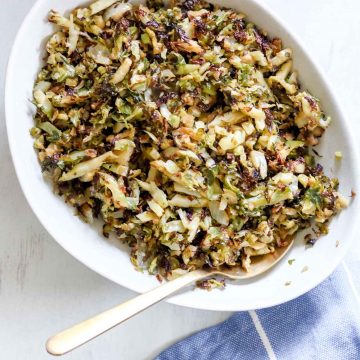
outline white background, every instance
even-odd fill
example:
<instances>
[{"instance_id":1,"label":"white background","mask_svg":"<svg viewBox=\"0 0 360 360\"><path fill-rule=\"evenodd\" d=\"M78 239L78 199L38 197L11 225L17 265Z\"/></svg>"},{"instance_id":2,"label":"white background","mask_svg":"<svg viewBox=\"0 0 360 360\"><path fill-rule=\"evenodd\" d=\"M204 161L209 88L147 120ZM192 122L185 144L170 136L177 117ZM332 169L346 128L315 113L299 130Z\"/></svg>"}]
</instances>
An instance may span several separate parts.
<instances>
[{"instance_id":1,"label":"white background","mask_svg":"<svg viewBox=\"0 0 360 360\"><path fill-rule=\"evenodd\" d=\"M6 137L3 104L4 79L7 60L13 39L22 20L35 0L0 0L1 7L0 18L0 192L0 359L13 360L39 360L52 358L44 351L44 343L48 336L78 321L132 297L133 293L97 275L79 263L58 246L46 232L32 213L19 187L10 158ZM303 0L299 1L265 0L288 24L290 29L299 35L312 55L324 69L353 124L353 129L360 134L359 97L360 22L359 18L360 2L356 0ZM63 358L67 360L115 359L136 360L153 359L160 351L176 341L198 330L217 323L228 317L230 313L218 313L188 309L161 303Z\"/></svg>"}]
</instances>

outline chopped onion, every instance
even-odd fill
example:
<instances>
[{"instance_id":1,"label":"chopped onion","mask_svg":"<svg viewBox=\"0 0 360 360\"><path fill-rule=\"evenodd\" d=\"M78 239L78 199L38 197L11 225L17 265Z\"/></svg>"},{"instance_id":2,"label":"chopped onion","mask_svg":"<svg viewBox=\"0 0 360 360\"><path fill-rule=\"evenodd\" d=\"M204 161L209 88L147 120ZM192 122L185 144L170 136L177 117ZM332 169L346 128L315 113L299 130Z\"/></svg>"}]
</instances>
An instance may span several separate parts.
<instances>
[{"instance_id":1,"label":"chopped onion","mask_svg":"<svg viewBox=\"0 0 360 360\"><path fill-rule=\"evenodd\" d=\"M147 201L147 202L151 210L159 217L161 217L163 215L164 211L162 207L156 202L157 201L152 200Z\"/></svg>"},{"instance_id":2,"label":"chopped onion","mask_svg":"<svg viewBox=\"0 0 360 360\"><path fill-rule=\"evenodd\" d=\"M209 208L211 215L219 224L227 226L229 223L229 217L225 210L220 210L220 202L218 201L211 201L209 204Z\"/></svg>"},{"instance_id":3,"label":"chopped onion","mask_svg":"<svg viewBox=\"0 0 360 360\"><path fill-rule=\"evenodd\" d=\"M119 1L120 0L98 0L90 5L89 7L92 15L96 14L109 7L115 3Z\"/></svg>"},{"instance_id":4,"label":"chopped onion","mask_svg":"<svg viewBox=\"0 0 360 360\"><path fill-rule=\"evenodd\" d=\"M87 52L88 54L96 63L104 65L109 65L111 64L110 55L111 55L109 49L105 46L101 44L96 44L98 45L91 46Z\"/></svg>"},{"instance_id":5,"label":"chopped onion","mask_svg":"<svg viewBox=\"0 0 360 360\"><path fill-rule=\"evenodd\" d=\"M208 200L203 198L199 199L200 198L195 199L191 199L188 197L181 195L176 194L170 201L169 199L169 206L175 206L185 208L189 207L190 208L199 208L206 207L208 204Z\"/></svg>"},{"instance_id":6,"label":"chopped onion","mask_svg":"<svg viewBox=\"0 0 360 360\"><path fill-rule=\"evenodd\" d=\"M267 162L264 154L265 153L253 150L250 153L250 159L252 162L255 168L259 170L261 178L264 179L267 177Z\"/></svg>"},{"instance_id":7,"label":"chopped onion","mask_svg":"<svg viewBox=\"0 0 360 360\"><path fill-rule=\"evenodd\" d=\"M109 20L110 18L114 20L115 21L119 21L120 19L124 14L132 9L132 4L128 3L117 3L110 7L105 11L104 18L105 21Z\"/></svg>"},{"instance_id":8,"label":"chopped onion","mask_svg":"<svg viewBox=\"0 0 360 360\"><path fill-rule=\"evenodd\" d=\"M117 84L122 81L130 70L132 64L132 60L129 58L125 58L122 63L113 76L110 83Z\"/></svg>"}]
</instances>

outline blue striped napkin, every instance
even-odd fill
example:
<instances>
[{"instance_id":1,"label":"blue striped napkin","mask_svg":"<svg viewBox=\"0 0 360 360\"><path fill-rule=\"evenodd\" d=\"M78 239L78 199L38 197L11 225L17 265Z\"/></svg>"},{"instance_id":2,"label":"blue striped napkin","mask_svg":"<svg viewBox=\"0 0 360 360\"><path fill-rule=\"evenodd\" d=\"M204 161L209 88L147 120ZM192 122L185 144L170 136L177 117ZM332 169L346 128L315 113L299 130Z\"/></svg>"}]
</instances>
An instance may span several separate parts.
<instances>
[{"instance_id":1,"label":"blue striped napkin","mask_svg":"<svg viewBox=\"0 0 360 360\"><path fill-rule=\"evenodd\" d=\"M310 359L323 360L360 360L360 299L357 289L359 278L351 276L356 273L360 275L360 262L356 260L348 265L343 262L332 276L308 293L292 301L271 308L254 311L236 313L222 324L206 329L172 346L159 355L156 360L262 360L266 359L275 360L306 360Z\"/></svg>"}]
</instances>

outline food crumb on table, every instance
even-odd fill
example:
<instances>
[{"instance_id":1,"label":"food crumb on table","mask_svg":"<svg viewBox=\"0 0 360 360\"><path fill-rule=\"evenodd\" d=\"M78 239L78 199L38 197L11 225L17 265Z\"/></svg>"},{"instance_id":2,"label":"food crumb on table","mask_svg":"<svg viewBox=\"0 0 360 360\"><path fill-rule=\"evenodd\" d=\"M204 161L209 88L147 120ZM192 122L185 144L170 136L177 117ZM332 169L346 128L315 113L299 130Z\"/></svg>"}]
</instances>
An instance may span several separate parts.
<instances>
[{"instance_id":1,"label":"food crumb on table","mask_svg":"<svg viewBox=\"0 0 360 360\"><path fill-rule=\"evenodd\" d=\"M308 266L304 266L301 271L301 273L307 272L309 269L309 267Z\"/></svg>"}]
</instances>

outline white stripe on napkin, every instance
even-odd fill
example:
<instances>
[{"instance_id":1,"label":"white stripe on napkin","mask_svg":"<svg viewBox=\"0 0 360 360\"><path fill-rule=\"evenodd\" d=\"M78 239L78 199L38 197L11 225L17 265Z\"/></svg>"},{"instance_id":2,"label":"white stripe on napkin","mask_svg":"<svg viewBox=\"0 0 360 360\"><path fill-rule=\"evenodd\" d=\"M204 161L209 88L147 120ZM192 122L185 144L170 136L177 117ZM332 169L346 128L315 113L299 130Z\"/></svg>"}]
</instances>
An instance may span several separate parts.
<instances>
[{"instance_id":1,"label":"white stripe on napkin","mask_svg":"<svg viewBox=\"0 0 360 360\"><path fill-rule=\"evenodd\" d=\"M355 286L350 270L345 262L343 260L342 264L349 282L349 284L354 294L355 298L359 305L360 305L360 296Z\"/></svg>"},{"instance_id":2,"label":"white stripe on napkin","mask_svg":"<svg viewBox=\"0 0 360 360\"><path fill-rule=\"evenodd\" d=\"M264 329L256 312L257 311L252 310L248 312L250 316L251 316L252 320L261 340L264 346L269 357L269 360L277 360L274 351L266 333Z\"/></svg>"}]
</instances>

